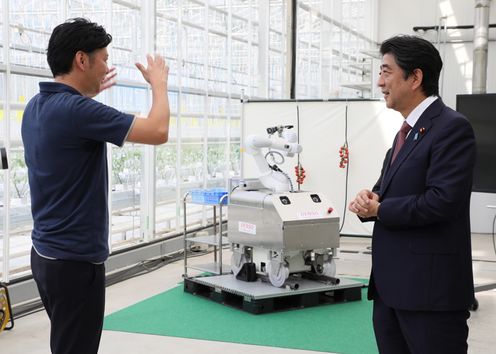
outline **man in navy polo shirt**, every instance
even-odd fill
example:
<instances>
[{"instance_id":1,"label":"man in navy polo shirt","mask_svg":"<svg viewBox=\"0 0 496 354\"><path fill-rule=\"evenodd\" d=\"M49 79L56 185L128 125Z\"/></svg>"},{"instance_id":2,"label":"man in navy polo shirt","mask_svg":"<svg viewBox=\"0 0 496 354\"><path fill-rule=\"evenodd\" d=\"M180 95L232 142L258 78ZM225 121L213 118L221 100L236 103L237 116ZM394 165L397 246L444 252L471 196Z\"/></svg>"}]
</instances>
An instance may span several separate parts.
<instances>
[{"instance_id":1,"label":"man in navy polo shirt","mask_svg":"<svg viewBox=\"0 0 496 354\"><path fill-rule=\"evenodd\" d=\"M97 353L102 331L105 295L105 275L104 262L108 256L108 179L106 142L122 147L125 141L155 145L165 143L168 138L170 112L167 93L168 68L163 58L157 55L147 57L147 66L135 64L151 87L153 102L147 117L138 117L120 112L91 98L114 84L115 72L107 66L108 54L107 47L113 39L102 26L77 17L55 27L50 39L47 52L47 60L54 77L54 82L40 82L40 93L31 99L25 110L22 123L22 135L29 178L33 221L31 263L33 275L51 323L50 347L53 353Z\"/></svg>"}]
</instances>

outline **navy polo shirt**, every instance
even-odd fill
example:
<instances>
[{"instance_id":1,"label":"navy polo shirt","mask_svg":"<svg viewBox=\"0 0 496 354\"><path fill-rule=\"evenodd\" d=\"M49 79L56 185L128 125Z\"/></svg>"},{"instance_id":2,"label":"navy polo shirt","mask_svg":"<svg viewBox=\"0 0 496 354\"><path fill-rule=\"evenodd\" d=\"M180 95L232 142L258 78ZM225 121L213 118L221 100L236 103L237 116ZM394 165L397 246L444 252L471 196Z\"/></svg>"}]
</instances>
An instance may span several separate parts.
<instances>
[{"instance_id":1,"label":"navy polo shirt","mask_svg":"<svg viewBox=\"0 0 496 354\"><path fill-rule=\"evenodd\" d=\"M64 84L55 82L41 82L40 92L29 101L24 112L22 123L22 136L25 152L25 159L28 170L31 198L31 206L34 224L32 234L33 246L42 256L64 260L85 261L97 263L105 261L109 255L108 242L109 223L108 214L108 177L106 141L119 146L123 145L134 121L134 116L126 114L80 94L77 90Z\"/></svg>"}]
</instances>

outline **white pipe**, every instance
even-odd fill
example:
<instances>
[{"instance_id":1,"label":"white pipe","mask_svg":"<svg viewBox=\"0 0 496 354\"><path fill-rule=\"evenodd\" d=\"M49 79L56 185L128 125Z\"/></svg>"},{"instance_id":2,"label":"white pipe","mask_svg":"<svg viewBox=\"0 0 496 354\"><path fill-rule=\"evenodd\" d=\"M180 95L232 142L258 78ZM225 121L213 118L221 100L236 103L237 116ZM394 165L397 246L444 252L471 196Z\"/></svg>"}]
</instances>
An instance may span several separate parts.
<instances>
[{"instance_id":1,"label":"white pipe","mask_svg":"<svg viewBox=\"0 0 496 354\"><path fill-rule=\"evenodd\" d=\"M475 0L475 11L474 34L473 70L472 85L472 93L475 94L486 93L487 69L488 47L489 18L490 2L491 0Z\"/></svg>"}]
</instances>

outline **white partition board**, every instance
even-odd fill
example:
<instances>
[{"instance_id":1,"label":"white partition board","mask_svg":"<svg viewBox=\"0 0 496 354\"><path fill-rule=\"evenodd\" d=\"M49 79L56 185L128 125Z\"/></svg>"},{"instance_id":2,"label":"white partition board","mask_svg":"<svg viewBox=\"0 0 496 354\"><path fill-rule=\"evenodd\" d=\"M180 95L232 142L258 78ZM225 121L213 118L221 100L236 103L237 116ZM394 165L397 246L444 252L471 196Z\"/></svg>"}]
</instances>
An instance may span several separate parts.
<instances>
[{"instance_id":1,"label":"white partition board","mask_svg":"<svg viewBox=\"0 0 496 354\"><path fill-rule=\"evenodd\" d=\"M244 102L242 118L242 144L246 137L252 134L266 135L266 128L278 125L293 125L299 133L299 141L303 148L299 158L306 172L306 178L301 189L325 194L339 214L342 222L345 213L344 224L340 233L350 235L371 235L373 223L361 223L355 215L346 209L345 198L348 204L362 188L371 189L379 177L385 153L391 146L395 135L403 121L402 115L385 107L385 102L365 100L363 101L278 101ZM251 156L242 149L241 172L243 178L254 178L260 175ZM348 184L346 181L346 170L339 167L339 149L345 142L345 128L349 150ZM294 168L298 162L296 157L287 158L280 168L291 176L295 189L297 189ZM297 109L299 113L299 127L297 123Z\"/></svg>"}]
</instances>

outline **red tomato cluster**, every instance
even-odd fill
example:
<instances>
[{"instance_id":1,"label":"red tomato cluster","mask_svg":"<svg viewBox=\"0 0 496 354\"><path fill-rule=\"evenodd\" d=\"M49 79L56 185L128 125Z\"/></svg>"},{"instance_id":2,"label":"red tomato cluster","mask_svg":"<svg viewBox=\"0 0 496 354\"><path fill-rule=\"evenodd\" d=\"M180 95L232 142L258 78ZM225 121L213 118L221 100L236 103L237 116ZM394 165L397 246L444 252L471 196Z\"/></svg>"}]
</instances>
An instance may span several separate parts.
<instances>
[{"instance_id":1,"label":"red tomato cluster","mask_svg":"<svg viewBox=\"0 0 496 354\"><path fill-rule=\"evenodd\" d=\"M295 170L296 180L298 184L303 184L303 182L306 176L305 174L305 170L300 163L299 165L295 166Z\"/></svg>"},{"instance_id":2,"label":"red tomato cluster","mask_svg":"<svg viewBox=\"0 0 496 354\"><path fill-rule=\"evenodd\" d=\"M349 151L347 146L346 145L342 145L339 151L340 160L339 167L341 168L345 168L348 163L349 159Z\"/></svg>"}]
</instances>

